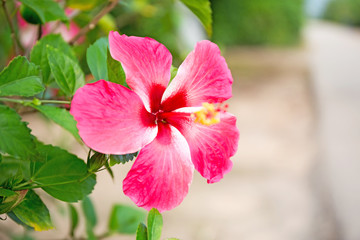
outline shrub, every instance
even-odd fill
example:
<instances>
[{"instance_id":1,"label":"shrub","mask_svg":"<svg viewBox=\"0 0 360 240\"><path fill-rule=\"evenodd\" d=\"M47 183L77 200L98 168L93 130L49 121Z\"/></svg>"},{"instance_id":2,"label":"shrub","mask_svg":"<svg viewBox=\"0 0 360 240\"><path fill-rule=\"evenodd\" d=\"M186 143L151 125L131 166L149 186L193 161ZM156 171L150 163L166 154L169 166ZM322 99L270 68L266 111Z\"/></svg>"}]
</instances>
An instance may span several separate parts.
<instances>
[{"instance_id":1,"label":"shrub","mask_svg":"<svg viewBox=\"0 0 360 240\"><path fill-rule=\"evenodd\" d=\"M303 0L285 0L281 1L277 0L212 0L213 16L214 19L213 40L219 43L230 45L240 44L245 45L291 45L299 42L304 16L304 7Z\"/></svg>"},{"instance_id":2,"label":"shrub","mask_svg":"<svg viewBox=\"0 0 360 240\"><path fill-rule=\"evenodd\" d=\"M325 11L323 18L329 20L350 25L359 26L360 26L360 0L332 0L328 5Z\"/></svg>"}]
</instances>

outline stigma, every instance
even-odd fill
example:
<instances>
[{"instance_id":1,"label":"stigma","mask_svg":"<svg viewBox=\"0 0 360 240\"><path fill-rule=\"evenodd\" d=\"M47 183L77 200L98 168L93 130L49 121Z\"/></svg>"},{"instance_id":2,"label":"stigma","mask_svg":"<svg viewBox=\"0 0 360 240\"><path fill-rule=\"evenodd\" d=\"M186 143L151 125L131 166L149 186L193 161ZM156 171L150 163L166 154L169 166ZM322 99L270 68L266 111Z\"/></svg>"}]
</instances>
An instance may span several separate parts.
<instances>
[{"instance_id":1,"label":"stigma","mask_svg":"<svg viewBox=\"0 0 360 240\"><path fill-rule=\"evenodd\" d=\"M220 112L226 112L228 107L228 104L224 105L224 106L220 104L216 106L215 105L211 103L206 102L202 104L202 109L196 112L192 113L192 117L195 123L197 123L208 126L216 124L220 122Z\"/></svg>"}]
</instances>

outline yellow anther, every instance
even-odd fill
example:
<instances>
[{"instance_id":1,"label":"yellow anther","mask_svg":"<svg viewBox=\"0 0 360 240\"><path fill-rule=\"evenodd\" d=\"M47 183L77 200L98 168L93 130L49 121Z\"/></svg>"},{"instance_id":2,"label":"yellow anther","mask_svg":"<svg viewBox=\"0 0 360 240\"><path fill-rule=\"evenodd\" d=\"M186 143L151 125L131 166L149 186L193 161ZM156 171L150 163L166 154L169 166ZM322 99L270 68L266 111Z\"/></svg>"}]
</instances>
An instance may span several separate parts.
<instances>
[{"instance_id":1,"label":"yellow anther","mask_svg":"<svg viewBox=\"0 0 360 240\"><path fill-rule=\"evenodd\" d=\"M200 110L192 114L193 119L194 117L194 122L204 125L208 126L219 123L220 122L219 109L220 108L217 108L212 104L206 102L202 104L203 106L204 107Z\"/></svg>"}]
</instances>

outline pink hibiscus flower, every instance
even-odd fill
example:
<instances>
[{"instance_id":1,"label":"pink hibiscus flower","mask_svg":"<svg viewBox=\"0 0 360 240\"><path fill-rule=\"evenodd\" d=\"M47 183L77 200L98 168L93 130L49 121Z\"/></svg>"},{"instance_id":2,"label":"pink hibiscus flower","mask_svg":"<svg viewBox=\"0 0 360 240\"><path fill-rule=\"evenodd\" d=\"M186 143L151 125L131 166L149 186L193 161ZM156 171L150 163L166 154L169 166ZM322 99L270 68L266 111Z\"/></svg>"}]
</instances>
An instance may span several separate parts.
<instances>
[{"instance_id":1,"label":"pink hibiscus flower","mask_svg":"<svg viewBox=\"0 0 360 240\"><path fill-rule=\"evenodd\" d=\"M84 86L76 92L71 105L71 113L77 121L80 136L89 147L99 152L107 154L125 154L140 151L132 167L123 182L123 191L137 205L146 209L156 208L160 211L169 210L180 204L187 193L192 180L194 168L210 183L218 182L233 167L229 157L234 155L237 149L239 134L234 116L214 106L215 103L221 103L231 97L232 76L216 44L206 41L200 41L179 68L177 74L169 85L172 56L165 46L150 38L130 37L110 31L109 38L110 51L113 58L121 62L126 74L126 80L131 90L118 84L102 80Z\"/></svg>"}]
</instances>

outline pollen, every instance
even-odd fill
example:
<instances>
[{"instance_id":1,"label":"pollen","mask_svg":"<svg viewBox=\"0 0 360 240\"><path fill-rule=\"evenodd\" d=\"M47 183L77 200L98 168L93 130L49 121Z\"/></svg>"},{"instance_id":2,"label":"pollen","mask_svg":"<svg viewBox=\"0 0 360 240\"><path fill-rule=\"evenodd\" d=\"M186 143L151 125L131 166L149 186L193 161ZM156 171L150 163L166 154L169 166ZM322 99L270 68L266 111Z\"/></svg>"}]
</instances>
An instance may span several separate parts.
<instances>
[{"instance_id":1,"label":"pollen","mask_svg":"<svg viewBox=\"0 0 360 240\"><path fill-rule=\"evenodd\" d=\"M216 106L215 105L211 103L206 102L201 105L203 105L202 109L192 114L195 123L197 123L208 126L219 123L220 121L220 117L219 113L227 110L227 105L223 106L222 105Z\"/></svg>"}]
</instances>

